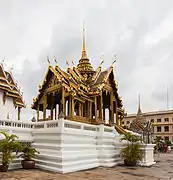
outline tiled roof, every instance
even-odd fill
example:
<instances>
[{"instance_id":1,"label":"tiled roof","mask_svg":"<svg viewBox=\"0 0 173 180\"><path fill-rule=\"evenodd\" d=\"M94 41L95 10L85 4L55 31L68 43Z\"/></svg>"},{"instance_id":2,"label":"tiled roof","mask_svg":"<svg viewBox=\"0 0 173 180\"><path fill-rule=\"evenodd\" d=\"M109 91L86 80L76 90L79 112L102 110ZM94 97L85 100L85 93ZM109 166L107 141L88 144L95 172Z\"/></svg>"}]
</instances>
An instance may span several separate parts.
<instances>
[{"instance_id":1,"label":"tiled roof","mask_svg":"<svg viewBox=\"0 0 173 180\"><path fill-rule=\"evenodd\" d=\"M47 82L48 84L49 80L53 74L58 78L62 85L63 83L66 84L68 86L67 89L68 92L72 92L76 94L75 96L79 95L85 97L89 99L91 95L92 96L98 94L102 89L103 85L109 76L113 71L113 68L111 67L107 70L97 73L97 77L95 77L89 81L85 81L83 77L80 73L77 68L73 67L72 69L68 68L66 72L62 70L61 69L57 64L56 67L49 66L48 70L41 86L40 87L39 92L40 92L34 101L32 108L36 108L39 100L42 97L44 89L45 88L47 87ZM119 98L116 85L114 81L111 85L115 90L115 98L117 98L118 106L120 109L122 106L122 100ZM71 83L73 83L74 87L71 87Z\"/></svg>"},{"instance_id":2,"label":"tiled roof","mask_svg":"<svg viewBox=\"0 0 173 180\"><path fill-rule=\"evenodd\" d=\"M20 102L20 106L24 107L24 103L22 97L22 96L19 91L19 89L18 89L16 84L15 83L11 73L10 73L6 71L4 71L3 66L4 65L0 64L0 89L1 89L7 92L6 95L14 98L18 99L18 102ZM17 103L16 105L18 106Z\"/></svg>"},{"instance_id":3,"label":"tiled roof","mask_svg":"<svg viewBox=\"0 0 173 180\"><path fill-rule=\"evenodd\" d=\"M103 82L104 82L104 80L106 76L108 73L108 71L102 71L94 84L99 84Z\"/></svg>"}]
</instances>

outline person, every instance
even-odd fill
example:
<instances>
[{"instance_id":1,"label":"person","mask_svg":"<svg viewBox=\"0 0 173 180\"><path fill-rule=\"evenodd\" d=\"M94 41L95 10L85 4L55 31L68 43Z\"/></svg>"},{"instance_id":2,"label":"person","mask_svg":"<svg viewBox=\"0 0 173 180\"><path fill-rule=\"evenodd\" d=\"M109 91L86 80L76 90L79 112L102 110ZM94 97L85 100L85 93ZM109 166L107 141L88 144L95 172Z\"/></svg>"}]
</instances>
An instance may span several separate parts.
<instances>
[{"instance_id":1,"label":"person","mask_svg":"<svg viewBox=\"0 0 173 180\"><path fill-rule=\"evenodd\" d=\"M164 144L164 152L165 154L168 150L167 146L168 145Z\"/></svg>"}]
</instances>

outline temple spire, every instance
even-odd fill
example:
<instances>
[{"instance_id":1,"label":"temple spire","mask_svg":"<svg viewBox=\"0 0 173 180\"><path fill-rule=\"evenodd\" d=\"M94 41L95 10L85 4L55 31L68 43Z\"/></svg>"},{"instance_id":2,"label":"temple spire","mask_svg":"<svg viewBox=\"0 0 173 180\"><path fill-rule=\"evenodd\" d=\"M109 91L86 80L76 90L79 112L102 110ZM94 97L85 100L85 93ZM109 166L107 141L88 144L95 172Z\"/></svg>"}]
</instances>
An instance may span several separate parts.
<instances>
[{"instance_id":1,"label":"temple spire","mask_svg":"<svg viewBox=\"0 0 173 180\"><path fill-rule=\"evenodd\" d=\"M83 24L83 31L82 46L82 54L78 64L77 63L77 68L80 73L84 78L84 75L86 80L94 74L95 72L87 56L86 50L85 37L85 29Z\"/></svg>"},{"instance_id":2,"label":"temple spire","mask_svg":"<svg viewBox=\"0 0 173 180\"><path fill-rule=\"evenodd\" d=\"M87 58L86 49L85 37L85 33L84 22L83 24L82 33L83 37L82 42L82 57L80 58Z\"/></svg>"},{"instance_id":3,"label":"temple spire","mask_svg":"<svg viewBox=\"0 0 173 180\"><path fill-rule=\"evenodd\" d=\"M137 114L142 114L140 103L140 93L138 96L138 110Z\"/></svg>"}]
</instances>

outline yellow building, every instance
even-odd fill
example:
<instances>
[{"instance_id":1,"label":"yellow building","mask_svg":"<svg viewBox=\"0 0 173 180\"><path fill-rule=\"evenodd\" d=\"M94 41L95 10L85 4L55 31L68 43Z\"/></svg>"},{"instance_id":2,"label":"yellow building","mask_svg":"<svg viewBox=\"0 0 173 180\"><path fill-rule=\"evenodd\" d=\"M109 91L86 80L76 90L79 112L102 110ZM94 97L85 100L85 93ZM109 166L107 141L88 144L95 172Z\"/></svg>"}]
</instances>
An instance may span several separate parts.
<instances>
[{"instance_id":1,"label":"yellow building","mask_svg":"<svg viewBox=\"0 0 173 180\"><path fill-rule=\"evenodd\" d=\"M159 136L160 136L165 140L173 141L173 110L164 110L162 111L158 111L148 112L142 113L143 119L144 117L146 121L153 123L154 129L154 137ZM122 125L123 127L128 129L130 126L131 122L135 119L137 115L135 114L127 114L129 115L125 116L122 122ZM139 106L140 108L140 105Z\"/></svg>"}]
</instances>

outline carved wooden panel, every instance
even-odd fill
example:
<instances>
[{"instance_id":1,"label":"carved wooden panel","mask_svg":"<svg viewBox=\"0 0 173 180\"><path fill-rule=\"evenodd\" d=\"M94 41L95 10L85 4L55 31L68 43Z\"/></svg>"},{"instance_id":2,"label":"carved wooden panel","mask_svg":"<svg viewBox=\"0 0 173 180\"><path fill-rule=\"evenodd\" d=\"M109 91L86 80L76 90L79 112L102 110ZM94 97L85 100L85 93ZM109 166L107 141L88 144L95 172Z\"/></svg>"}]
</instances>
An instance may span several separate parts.
<instances>
[{"instance_id":1,"label":"carved wooden panel","mask_svg":"<svg viewBox=\"0 0 173 180\"><path fill-rule=\"evenodd\" d=\"M53 76L50 80L48 84L48 88L55 86L57 83L58 85L58 78L57 80L56 76Z\"/></svg>"}]
</instances>

